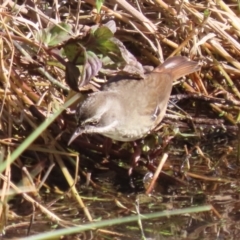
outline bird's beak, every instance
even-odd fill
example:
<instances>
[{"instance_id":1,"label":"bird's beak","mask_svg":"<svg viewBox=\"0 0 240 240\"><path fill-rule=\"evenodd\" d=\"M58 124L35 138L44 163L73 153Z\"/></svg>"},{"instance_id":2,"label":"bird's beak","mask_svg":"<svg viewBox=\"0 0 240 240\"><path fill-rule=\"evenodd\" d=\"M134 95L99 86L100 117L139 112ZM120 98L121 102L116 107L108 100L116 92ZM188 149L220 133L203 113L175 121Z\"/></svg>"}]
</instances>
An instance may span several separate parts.
<instances>
[{"instance_id":1,"label":"bird's beak","mask_svg":"<svg viewBox=\"0 0 240 240\"><path fill-rule=\"evenodd\" d=\"M82 129L79 127L78 127L73 134L70 139L68 143L68 146L79 136L82 134Z\"/></svg>"}]
</instances>

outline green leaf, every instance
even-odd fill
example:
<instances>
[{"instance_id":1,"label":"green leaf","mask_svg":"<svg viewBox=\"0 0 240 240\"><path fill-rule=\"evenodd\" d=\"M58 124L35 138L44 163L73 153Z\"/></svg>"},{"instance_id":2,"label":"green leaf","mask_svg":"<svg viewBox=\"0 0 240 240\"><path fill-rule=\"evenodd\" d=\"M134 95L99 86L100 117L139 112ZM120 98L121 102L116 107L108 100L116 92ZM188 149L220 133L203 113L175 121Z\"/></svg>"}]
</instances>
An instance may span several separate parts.
<instances>
[{"instance_id":1,"label":"green leaf","mask_svg":"<svg viewBox=\"0 0 240 240\"><path fill-rule=\"evenodd\" d=\"M97 13L100 13L101 8L104 2L104 0L96 0L96 5Z\"/></svg>"},{"instance_id":2,"label":"green leaf","mask_svg":"<svg viewBox=\"0 0 240 240\"><path fill-rule=\"evenodd\" d=\"M208 9L205 9L204 12L203 16L204 14L204 20L205 20L210 17L211 13L212 12Z\"/></svg>"},{"instance_id":3,"label":"green leaf","mask_svg":"<svg viewBox=\"0 0 240 240\"><path fill-rule=\"evenodd\" d=\"M75 64L80 65L84 64L84 58L82 52L83 54L83 50L84 51L82 46L78 43L74 42L75 43L67 43L63 48L64 50L63 55L65 55L70 62L74 62Z\"/></svg>"},{"instance_id":4,"label":"green leaf","mask_svg":"<svg viewBox=\"0 0 240 240\"><path fill-rule=\"evenodd\" d=\"M113 37L113 32L106 26L102 26L98 28L93 32L93 35L95 38L97 42L97 43L101 43L106 41Z\"/></svg>"},{"instance_id":5,"label":"green leaf","mask_svg":"<svg viewBox=\"0 0 240 240\"><path fill-rule=\"evenodd\" d=\"M96 47L105 55L113 54L120 57L121 59L121 53L118 46L117 46L111 39L106 41L102 42L99 46Z\"/></svg>"},{"instance_id":6,"label":"green leaf","mask_svg":"<svg viewBox=\"0 0 240 240\"><path fill-rule=\"evenodd\" d=\"M67 24L62 22L61 24L55 25L52 26L41 30L36 34L36 38L39 42L43 43L47 46L56 46L71 38L71 26Z\"/></svg>"}]
</instances>

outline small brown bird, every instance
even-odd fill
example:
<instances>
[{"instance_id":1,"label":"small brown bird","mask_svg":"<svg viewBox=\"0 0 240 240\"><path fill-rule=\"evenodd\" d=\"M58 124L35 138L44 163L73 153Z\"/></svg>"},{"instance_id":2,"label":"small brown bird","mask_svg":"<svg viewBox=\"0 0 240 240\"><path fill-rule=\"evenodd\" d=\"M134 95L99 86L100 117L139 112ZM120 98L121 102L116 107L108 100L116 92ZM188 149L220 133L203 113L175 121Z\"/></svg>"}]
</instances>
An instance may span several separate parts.
<instances>
[{"instance_id":1,"label":"small brown bird","mask_svg":"<svg viewBox=\"0 0 240 240\"><path fill-rule=\"evenodd\" d=\"M79 136L84 133L90 134L97 133L108 137L114 140L127 142L136 140L142 138L152 131L161 121L165 114L172 88L173 81L181 77L199 70L200 68L197 62L191 61L185 57L180 56L176 56L166 60L165 62L157 67L151 72L145 75L145 79L130 79L123 76L114 76L108 83L104 85L101 91L89 94L87 98L77 106L76 113L76 118L78 123L78 127L70 139L68 145Z\"/></svg>"}]
</instances>

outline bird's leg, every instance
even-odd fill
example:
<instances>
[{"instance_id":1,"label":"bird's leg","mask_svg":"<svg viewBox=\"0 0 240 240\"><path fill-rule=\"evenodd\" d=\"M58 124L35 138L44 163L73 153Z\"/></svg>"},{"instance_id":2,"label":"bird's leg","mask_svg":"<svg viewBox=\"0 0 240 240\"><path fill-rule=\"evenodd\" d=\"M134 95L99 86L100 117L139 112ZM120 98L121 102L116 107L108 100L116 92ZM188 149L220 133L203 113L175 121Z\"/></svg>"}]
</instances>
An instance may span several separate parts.
<instances>
[{"instance_id":1,"label":"bird's leg","mask_svg":"<svg viewBox=\"0 0 240 240\"><path fill-rule=\"evenodd\" d=\"M112 139L106 137L104 140L103 145L103 151L106 157L107 160L109 157L109 153L111 149L112 145Z\"/></svg>"},{"instance_id":2,"label":"bird's leg","mask_svg":"<svg viewBox=\"0 0 240 240\"><path fill-rule=\"evenodd\" d=\"M134 153L132 155L132 166L129 168L128 173L130 177L132 173L134 167L136 167L139 160L141 156L142 150L142 146L141 141L134 141L133 143Z\"/></svg>"}]
</instances>

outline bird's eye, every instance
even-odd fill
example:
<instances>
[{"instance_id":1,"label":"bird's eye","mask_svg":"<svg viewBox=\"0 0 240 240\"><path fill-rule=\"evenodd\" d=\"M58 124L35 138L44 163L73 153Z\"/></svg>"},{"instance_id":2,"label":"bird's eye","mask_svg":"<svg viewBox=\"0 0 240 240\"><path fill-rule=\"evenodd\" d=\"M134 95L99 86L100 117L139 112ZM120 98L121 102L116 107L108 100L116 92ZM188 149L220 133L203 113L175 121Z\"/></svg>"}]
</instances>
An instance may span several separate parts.
<instances>
[{"instance_id":1,"label":"bird's eye","mask_svg":"<svg viewBox=\"0 0 240 240\"><path fill-rule=\"evenodd\" d=\"M95 122L90 122L89 125L94 126L96 126L98 123L98 121L93 121Z\"/></svg>"},{"instance_id":2,"label":"bird's eye","mask_svg":"<svg viewBox=\"0 0 240 240\"><path fill-rule=\"evenodd\" d=\"M93 120L86 123L91 126L95 126L100 122L98 120Z\"/></svg>"}]
</instances>

